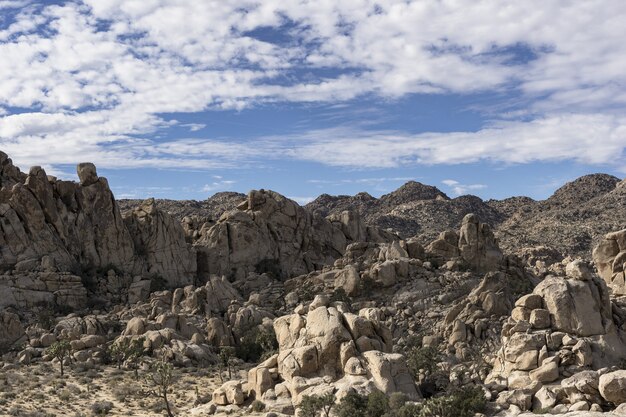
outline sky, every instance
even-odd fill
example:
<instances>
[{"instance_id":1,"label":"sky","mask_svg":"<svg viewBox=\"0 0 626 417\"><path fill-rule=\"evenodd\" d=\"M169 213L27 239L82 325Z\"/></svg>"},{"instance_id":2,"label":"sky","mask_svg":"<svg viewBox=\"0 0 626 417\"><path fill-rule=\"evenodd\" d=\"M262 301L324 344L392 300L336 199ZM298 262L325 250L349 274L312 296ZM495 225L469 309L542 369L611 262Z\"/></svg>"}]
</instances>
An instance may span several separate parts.
<instances>
[{"instance_id":1,"label":"sky","mask_svg":"<svg viewBox=\"0 0 626 417\"><path fill-rule=\"evenodd\" d=\"M62 0L52 1L0 0L0 146L23 171L37 164L61 179L76 179L75 164L86 161L95 162L100 176L106 176L117 198L146 198L203 199L224 190L273 189L303 204L320 194L354 194L364 190L377 197L413 180L436 186L452 197L470 193L486 199L525 195L538 199L547 198L557 187L584 174L603 172L625 178L626 167L626 2L619 0L415 0L312 0Z\"/></svg>"}]
</instances>

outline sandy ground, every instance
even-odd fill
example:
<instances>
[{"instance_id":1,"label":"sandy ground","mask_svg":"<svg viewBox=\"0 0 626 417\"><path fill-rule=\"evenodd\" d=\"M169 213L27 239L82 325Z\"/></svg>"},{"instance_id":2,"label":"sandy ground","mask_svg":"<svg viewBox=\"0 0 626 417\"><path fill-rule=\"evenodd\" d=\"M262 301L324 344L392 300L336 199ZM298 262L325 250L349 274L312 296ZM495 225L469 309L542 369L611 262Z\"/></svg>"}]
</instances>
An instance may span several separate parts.
<instances>
[{"instance_id":1,"label":"sandy ground","mask_svg":"<svg viewBox=\"0 0 626 417\"><path fill-rule=\"evenodd\" d=\"M58 364L38 363L9 370L0 370L0 416L43 417L85 417L94 415L152 417L166 415L162 400L147 393L149 385L146 381L147 371L139 371L139 376L137 380L132 370L119 370L113 366L97 366L91 369L86 369L76 365L66 370L65 375L61 378ZM216 371L208 368L175 369L175 381L170 394L170 402L176 416L186 416L190 409L210 401L213 390L221 385ZM110 402L113 406L107 413L94 414L94 403ZM237 377L244 378L246 374L245 370L240 370Z\"/></svg>"}]
</instances>

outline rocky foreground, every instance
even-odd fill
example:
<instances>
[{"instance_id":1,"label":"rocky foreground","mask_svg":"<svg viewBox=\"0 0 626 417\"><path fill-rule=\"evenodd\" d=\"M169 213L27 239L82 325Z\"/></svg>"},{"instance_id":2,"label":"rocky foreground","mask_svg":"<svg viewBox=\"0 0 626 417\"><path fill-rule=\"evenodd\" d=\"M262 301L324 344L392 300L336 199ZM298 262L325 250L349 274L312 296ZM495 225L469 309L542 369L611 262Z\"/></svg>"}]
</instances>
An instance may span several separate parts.
<instances>
[{"instance_id":1,"label":"rocky foreground","mask_svg":"<svg viewBox=\"0 0 626 417\"><path fill-rule=\"evenodd\" d=\"M608 176L592 176L567 185L546 201L473 202L476 214L463 213L455 227L433 236L415 229L388 226L387 220L403 219L423 229L424 221L416 213L437 213L456 204L435 188L408 184L401 192L373 201L366 196L332 198L325 195L306 208L272 191L252 191L246 196L230 193L194 208L192 203L171 204L171 214L157 201L127 202L123 211L93 164L78 165L79 183L58 180L36 166L25 175L0 151L0 415L30 416L91 415L250 415L349 416L447 416L560 414L574 416L626 415L626 232L623 214L626 203L626 183ZM533 246L534 236L568 230L567 241ZM407 193L423 198L405 206ZM512 238L501 246L506 229ZM605 220L597 230L585 227ZM586 244L590 253L578 255Z\"/></svg>"}]
</instances>

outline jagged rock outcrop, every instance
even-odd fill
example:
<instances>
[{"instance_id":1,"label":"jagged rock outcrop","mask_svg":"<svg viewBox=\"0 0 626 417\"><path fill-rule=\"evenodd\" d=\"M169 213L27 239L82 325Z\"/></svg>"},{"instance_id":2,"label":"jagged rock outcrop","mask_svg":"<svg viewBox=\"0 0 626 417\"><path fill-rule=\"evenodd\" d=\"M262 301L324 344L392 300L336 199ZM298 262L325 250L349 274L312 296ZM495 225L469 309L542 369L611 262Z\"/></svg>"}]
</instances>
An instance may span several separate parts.
<instances>
[{"instance_id":1,"label":"jagged rock outcrop","mask_svg":"<svg viewBox=\"0 0 626 417\"><path fill-rule=\"evenodd\" d=\"M0 214L3 220L0 236L1 255L0 264L7 268L13 267L20 262L40 259L44 256L50 256L61 271L68 271L77 264L95 267L114 265L124 271L132 272L137 270L132 239L123 223L121 215L105 178L98 177L92 164L80 164L78 168L80 184L57 180L46 175L41 167L32 167L27 176L15 174L16 170L6 156L2 153L4 177L0 194ZM8 180L5 176L4 170L12 174Z\"/></svg>"},{"instance_id":2,"label":"jagged rock outcrop","mask_svg":"<svg viewBox=\"0 0 626 417\"><path fill-rule=\"evenodd\" d=\"M84 283L88 283L90 292L98 292L110 301L124 298L135 302L146 296L147 281L157 276L163 277L169 286L183 286L194 282L196 267L195 255L186 242L182 226L170 216L156 209L152 201L148 201L123 218L106 179L98 176L94 164L82 163L77 166L79 182L63 181L47 175L41 167L32 167L27 175L20 172L6 154L0 152L0 291L0 305L30 308L37 304L49 304L74 308L85 308L88 296Z\"/></svg>"},{"instance_id":3,"label":"jagged rock outcrop","mask_svg":"<svg viewBox=\"0 0 626 417\"><path fill-rule=\"evenodd\" d=\"M26 335L24 329L18 316L15 314L5 311L0 311L0 352L12 347L20 341L25 339Z\"/></svg>"},{"instance_id":4,"label":"jagged rock outcrop","mask_svg":"<svg viewBox=\"0 0 626 417\"><path fill-rule=\"evenodd\" d=\"M606 282L615 294L626 295L626 229L620 231L607 234L593 250L593 259L599 274Z\"/></svg>"},{"instance_id":5,"label":"jagged rock outcrop","mask_svg":"<svg viewBox=\"0 0 626 417\"><path fill-rule=\"evenodd\" d=\"M480 222L477 216L473 214L467 214L463 219L461 227L458 234L453 231L442 232L438 238L427 246L426 251L429 255L440 262L453 261L460 261L467 266L478 272L485 272L497 270L503 263L504 257L498 245L493 233L488 225Z\"/></svg>"},{"instance_id":6,"label":"jagged rock outcrop","mask_svg":"<svg viewBox=\"0 0 626 417\"><path fill-rule=\"evenodd\" d=\"M262 400L272 409L286 406L297 406L305 395L314 395L334 391L339 399L350 390L366 393L376 389L388 394L401 391L411 399L417 399L421 396L408 370L402 355L391 353L392 345L391 332L381 323L376 309L361 309L358 314L350 313L342 303L329 303L327 299L319 298L312 302L306 315L296 313L275 319L273 324L279 347L278 353L248 372L248 380L240 382L248 388L247 394ZM219 405L234 404L230 401L224 401L226 386L218 390L220 397L214 399Z\"/></svg>"},{"instance_id":7,"label":"jagged rock outcrop","mask_svg":"<svg viewBox=\"0 0 626 417\"><path fill-rule=\"evenodd\" d=\"M148 199L132 210L124 214L124 221L133 239L136 252L145 259L146 273L150 275L155 274L164 278L171 287L182 287L194 283L196 272L196 255L186 242L182 227L173 217L157 208L154 199Z\"/></svg>"},{"instance_id":8,"label":"jagged rock outcrop","mask_svg":"<svg viewBox=\"0 0 626 417\"><path fill-rule=\"evenodd\" d=\"M195 244L198 255L198 271L200 275L214 274L227 276L234 280L245 278L248 274L270 272L276 277L285 278L308 273L332 262L342 255L347 245L351 240L346 234L356 238L362 237L380 240L392 240L392 235L364 227L358 223L358 218L347 216L334 219L334 223L340 223L340 227L335 226L331 221L311 214L294 202L272 191L250 191L246 201L239 206L238 210L225 213Z\"/></svg>"},{"instance_id":9,"label":"jagged rock outcrop","mask_svg":"<svg viewBox=\"0 0 626 417\"><path fill-rule=\"evenodd\" d=\"M502 402L506 404L511 393L524 391L529 402L536 394L535 409L544 408L549 398L554 398L553 406L556 402L571 404L584 399L588 405L601 403L602 399L598 392L598 379L603 372L607 372L607 366L617 365L626 354L626 338L621 328L623 321L613 313L621 310L612 304L605 282L589 273L579 261L574 261L566 266L567 276L549 276L537 285L532 293L518 299L508 321L504 324L502 332L502 346L497 355L489 381L498 381L508 387L507 395L502 394ZM592 377L594 389L589 392L581 382L586 376ZM544 392L537 392L538 388L547 383L554 383ZM532 392L532 386L538 387Z\"/></svg>"}]
</instances>

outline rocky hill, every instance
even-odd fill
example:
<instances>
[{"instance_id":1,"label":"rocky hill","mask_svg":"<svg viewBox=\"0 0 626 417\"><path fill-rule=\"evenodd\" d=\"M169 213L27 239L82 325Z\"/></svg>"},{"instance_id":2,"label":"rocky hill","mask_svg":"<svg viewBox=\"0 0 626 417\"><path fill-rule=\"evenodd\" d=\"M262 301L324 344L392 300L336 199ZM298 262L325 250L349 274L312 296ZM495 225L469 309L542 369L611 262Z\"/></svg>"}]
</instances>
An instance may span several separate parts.
<instances>
[{"instance_id":1,"label":"rocky hill","mask_svg":"<svg viewBox=\"0 0 626 417\"><path fill-rule=\"evenodd\" d=\"M99 177L93 163L78 164L79 182L61 181L35 166L23 174L5 153L0 153L0 415L93 415L181 416L232 415L365 417L508 416L543 414L598 417L626 415L626 298L626 230L624 226L625 182L607 175L586 176L564 186L545 202L521 198L485 202L473 195L451 199L435 188L412 182L378 199L363 193L356 196L322 196L305 208L274 191L252 190L247 194L221 193L203 202L116 201L105 178Z\"/></svg>"},{"instance_id":2,"label":"rocky hill","mask_svg":"<svg viewBox=\"0 0 626 417\"><path fill-rule=\"evenodd\" d=\"M244 194L233 192L219 192L210 197L205 200L200 201L192 200L181 200L155 199L156 207L160 210L167 212L179 221L188 216L195 216L215 222L226 211L231 210L247 198ZM141 204L144 200L130 199L121 199L117 201L122 211L131 209Z\"/></svg>"},{"instance_id":3,"label":"rocky hill","mask_svg":"<svg viewBox=\"0 0 626 417\"><path fill-rule=\"evenodd\" d=\"M354 196L336 196L322 195L304 207L323 216L349 209L359 211L368 224L392 230L403 237L420 236L421 242L426 243L445 230L458 227L466 214L475 213L492 226L503 247L512 250L520 248L544 245L553 247L562 253L589 258L592 247L606 233L626 227L626 203L624 187L625 182L607 174L595 174L582 177L558 189L551 197L544 201L535 201L527 197L515 197L502 200L483 200L475 196L468 195L450 199L437 188L411 181L395 191L377 199L366 193L360 193Z\"/></svg>"}]
</instances>

